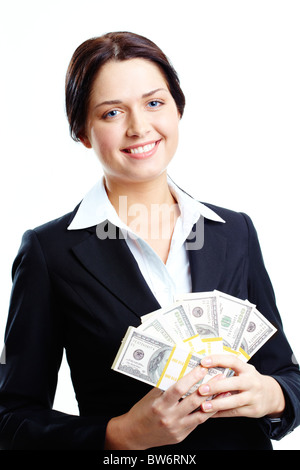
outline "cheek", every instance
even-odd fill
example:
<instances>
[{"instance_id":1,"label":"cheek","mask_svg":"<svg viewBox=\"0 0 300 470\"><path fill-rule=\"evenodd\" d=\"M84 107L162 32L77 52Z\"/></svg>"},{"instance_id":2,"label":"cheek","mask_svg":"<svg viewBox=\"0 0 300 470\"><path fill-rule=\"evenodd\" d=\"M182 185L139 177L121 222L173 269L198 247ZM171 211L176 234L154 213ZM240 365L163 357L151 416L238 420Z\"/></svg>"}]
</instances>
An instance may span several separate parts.
<instances>
[{"instance_id":1,"label":"cheek","mask_svg":"<svg viewBox=\"0 0 300 470\"><path fill-rule=\"evenodd\" d=\"M179 123L177 118L173 116L169 116L171 117L166 117L161 123L161 131L166 138L169 144L172 146L176 145L178 141L178 135L179 127L178 125Z\"/></svg>"},{"instance_id":2,"label":"cheek","mask_svg":"<svg viewBox=\"0 0 300 470\"><path fill-rule=\"evenodd\" d=\"M176 140L178 136L178 132L180 119L176 107L176 111L175 109L168 113L164 114L162 114L157 124L160 128L161 133L163 134L170 139L174 138Z\"/></svg>"},{"instance_id":3,"label":"cheek","mask_svg":"<svg viewBox=\"0 0 300 470\"><path fill-rule=\"evenodd\" d=\"M106 130L96 129L92 128L91 131L91 140L92 146L94 150L100 158L106 160L109 155L115 150L118 144L117 136L113 129Z\"/></svg>"}]
</instances>

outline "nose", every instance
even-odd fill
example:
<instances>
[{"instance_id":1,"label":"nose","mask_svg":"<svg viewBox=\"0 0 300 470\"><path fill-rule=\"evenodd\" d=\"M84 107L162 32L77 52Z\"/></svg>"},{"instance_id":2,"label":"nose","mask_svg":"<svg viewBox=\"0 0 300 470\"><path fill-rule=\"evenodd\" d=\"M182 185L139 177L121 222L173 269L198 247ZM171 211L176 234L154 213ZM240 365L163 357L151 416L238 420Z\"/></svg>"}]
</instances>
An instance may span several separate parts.
<instances>
[{"instance_id":1,"label":"nose","mask_svg":"<svg viewBox=\"0 0 300 470\"><path fill-rule=\"evenodd\" d=\"M150 124L145 113L146 112L134 110L130 113L128 117L127 129L126 133L128 137L145 137L148 133L150 130Z\"/></svg>"}]
</instances>

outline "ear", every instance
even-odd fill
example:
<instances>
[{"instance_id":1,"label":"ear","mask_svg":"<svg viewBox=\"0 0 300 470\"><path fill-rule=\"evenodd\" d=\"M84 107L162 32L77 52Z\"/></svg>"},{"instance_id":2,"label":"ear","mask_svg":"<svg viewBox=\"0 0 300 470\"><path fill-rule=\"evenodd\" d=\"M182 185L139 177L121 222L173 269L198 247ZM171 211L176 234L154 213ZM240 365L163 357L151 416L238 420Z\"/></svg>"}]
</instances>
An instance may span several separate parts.
<instances>
[{"instance_id":1,"label":"ear","mask_svg":"<svg viewBox=\"0 0 300 470\"><path fill-rule=\"evenodd\" d=\"M86 148L91 149L92 147L92 146L89 139L86 135L81 134L78 136L80 141Z\"/></svg>"}]
</instances>

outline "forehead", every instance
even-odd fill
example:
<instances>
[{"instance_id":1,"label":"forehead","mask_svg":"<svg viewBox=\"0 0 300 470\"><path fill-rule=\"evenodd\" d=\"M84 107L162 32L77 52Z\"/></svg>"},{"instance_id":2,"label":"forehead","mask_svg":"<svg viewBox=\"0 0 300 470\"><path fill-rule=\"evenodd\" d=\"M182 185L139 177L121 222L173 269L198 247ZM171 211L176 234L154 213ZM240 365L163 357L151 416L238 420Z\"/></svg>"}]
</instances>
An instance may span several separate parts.
<instances>
[{"instance_id":1,"label":"forehead","mask_svg":"<svg viewBox=\"0 0 300 470\"><path fill-rule=\"evenodd\" d=\"M118 61L112 60L103 65L96 76L92 89L91 97L91 101L97 100L116 99L123 99L136 96L137 97L152 90L162 87L168 89L168 85L166 80L158 65L145 59L136 58L123 61Z\"/></svg>"}]
</instances>

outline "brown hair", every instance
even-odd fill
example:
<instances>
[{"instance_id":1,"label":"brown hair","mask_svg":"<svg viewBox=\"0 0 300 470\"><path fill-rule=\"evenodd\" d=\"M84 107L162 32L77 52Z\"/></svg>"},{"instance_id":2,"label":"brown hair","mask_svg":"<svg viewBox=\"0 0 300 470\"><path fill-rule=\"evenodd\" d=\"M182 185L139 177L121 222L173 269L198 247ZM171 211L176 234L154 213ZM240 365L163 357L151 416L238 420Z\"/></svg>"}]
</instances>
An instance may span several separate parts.
<instances>
[{"instance_id":1,"label":"brown hair","mask_svg":"<svg viewBox=\"0 0 300 470\"><path fill-rule=\"evenodd\" d=\"M180 87L179 79L175 70L166 56L157 45L150 40L142 36L129 32L111 32L99 37L90 39L82 43L74 52L67 71L65 88L66 96L66 111L69 123L71 136L76 141L80 141L79 137L84 131L90 95L95 78L101 66L112 59L121 61L136 58L142 58L153 62L158 65L167 81L169 89L175 101L180 116L182 116L185 105L185 97Z\"/></svg>"}]
</instances>

